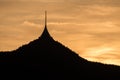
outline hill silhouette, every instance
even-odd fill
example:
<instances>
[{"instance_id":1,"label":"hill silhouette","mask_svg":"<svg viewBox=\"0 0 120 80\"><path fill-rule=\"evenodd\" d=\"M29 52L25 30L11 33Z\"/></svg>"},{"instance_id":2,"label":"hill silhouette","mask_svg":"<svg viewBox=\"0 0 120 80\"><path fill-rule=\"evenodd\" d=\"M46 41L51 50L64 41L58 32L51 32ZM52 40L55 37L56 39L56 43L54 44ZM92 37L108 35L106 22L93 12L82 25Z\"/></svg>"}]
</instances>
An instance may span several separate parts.
<instances>
[{"instance_id":1,"label":"hill silhouette","mask_svg":"<svg viewBox=\"0 0 120 80\"><path fill-rule=\"evenodd\" d=\"M7 52L0 52L0 73L4 76L9 76L13 78L15 77L13 76L17 76L17 78L22 78L27 77L27 79L34 78L34 79L36 78L45 80L49 79L50 80L65 80L72 79L74 80L79 79L77 80L86 79L105 80L119 80L120 78L120 66L112 65L110 65L99 63L88 61L85 59L79 56L78 55L78 54L66 47L57 41L54 40L50 35L47 29L47 28L46 24L43 32L41 36L37 39L33 41L32 41L28 44L24 45L13 51Z\"/></svg>"}]
</instances>

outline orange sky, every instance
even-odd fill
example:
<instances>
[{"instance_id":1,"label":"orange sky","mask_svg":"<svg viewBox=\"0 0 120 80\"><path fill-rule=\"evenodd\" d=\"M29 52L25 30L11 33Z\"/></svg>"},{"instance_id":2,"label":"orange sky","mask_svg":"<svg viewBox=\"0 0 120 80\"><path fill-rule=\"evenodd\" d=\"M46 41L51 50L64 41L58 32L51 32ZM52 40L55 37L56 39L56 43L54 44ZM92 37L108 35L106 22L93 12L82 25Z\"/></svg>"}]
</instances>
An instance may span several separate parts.
<instances>
[{"instance_id":1,"label":"orange sky","mask_svg":"<svg viewBox=\"0 0 120 80\"><path fill-rule=\"evenodd\" d=\"M76 52L81 56L89 60L101 62L105 63L114 64L120 65L120 35L120 1L118 0L0 0L0 47L0 51L13 50L24 44L26 44L40 36L44 26L44 11L47 10L48 12L48 28L50 33L53 37L56 40L67 46L71 49Z\"/></svg>"}]
</instances>

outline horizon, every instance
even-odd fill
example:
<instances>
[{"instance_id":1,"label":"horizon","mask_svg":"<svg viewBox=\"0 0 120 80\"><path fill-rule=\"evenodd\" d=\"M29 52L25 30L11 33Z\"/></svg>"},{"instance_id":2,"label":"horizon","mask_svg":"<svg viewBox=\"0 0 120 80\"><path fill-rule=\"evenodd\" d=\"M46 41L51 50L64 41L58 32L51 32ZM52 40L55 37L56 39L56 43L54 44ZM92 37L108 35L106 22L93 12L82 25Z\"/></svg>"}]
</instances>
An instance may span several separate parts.
<instances>
[{"instance_id":1,"label":"horizon","mask_svg":"<svg viewBox=\"0 0 120 80\"><path fill-rule=\"evenodd\" d=\"M67 0L69 1L61 0L62 1L54 0L48 0L50 1L44 0L17 0L19 1L11 0L0 0L1 7L1 11L0 18L1 16L0 25L0 51L3 51L14 50L21 46L30 42L38 38L41 34L43 30L45 24L44 23L44 10L48 10L48 16L47 27L49 32L53 38L77 53L82 57L88 60L100 62L110 64L120 65L120 49L119 51L120 45L119 39L120 33L120 29L119 24L120 26L119 20L120 22L119 15L120 5L119 0L108 0L104 1L104 0L99 1L95 0L92 1L88 0Z\"/></svg>"}]
</instances>

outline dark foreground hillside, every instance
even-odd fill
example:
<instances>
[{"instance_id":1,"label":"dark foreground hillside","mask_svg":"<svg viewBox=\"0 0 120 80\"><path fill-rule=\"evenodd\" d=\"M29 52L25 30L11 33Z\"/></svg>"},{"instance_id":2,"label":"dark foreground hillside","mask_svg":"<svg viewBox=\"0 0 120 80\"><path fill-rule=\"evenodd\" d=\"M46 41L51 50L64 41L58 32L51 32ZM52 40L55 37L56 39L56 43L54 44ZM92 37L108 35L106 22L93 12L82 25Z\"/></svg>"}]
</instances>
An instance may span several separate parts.
<instances>
[{"instance_id":1,"label":"dark foreground hillside","mask_svg":"<svg viewBox=\"0 0 120 80\"><path fill-rule=\"evenodd\" d=\"M45 28L43 34L37 39L33 41L28 44L24 45L16 50L9 52L0 52L0 71L1 77L6 76L3 78L9 78L9 79L17 77L16 80L20 78L25 79L24 77L26 77L28 79L34 79L36 78L40 80L70 80L68 79L77 80L93 79L96 80L120 80L120 66L111 65L107 65L99 63L92 62L88 61L81 57L77 55L77 54L66 47L53 39L49 34L46 27Z\"/></svg>"}]
</instances>

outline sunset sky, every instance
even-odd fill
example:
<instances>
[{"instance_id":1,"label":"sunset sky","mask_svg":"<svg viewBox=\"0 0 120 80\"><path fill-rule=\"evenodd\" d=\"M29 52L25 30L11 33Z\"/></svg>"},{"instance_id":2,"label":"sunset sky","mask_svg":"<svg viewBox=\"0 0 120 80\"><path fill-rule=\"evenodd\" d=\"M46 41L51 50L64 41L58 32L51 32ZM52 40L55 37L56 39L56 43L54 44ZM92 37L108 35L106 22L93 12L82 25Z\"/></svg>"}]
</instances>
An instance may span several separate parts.
<instances>
[{"instance_id":1,"label":"sunset sky","mask_svg":"<svg viewBox=\"0 0 120 80\"><path fill-rule=\"evenodd\" d=\"M106 63L111 64L115 64L120 65L120 0L0 0L0 51L5 51L17 49L18 47L28 43L33 40L38 38L41 34L43 30L44 26L44 13L46 9L48 13L48 29L52 37L56 40L60 42L71 49L76 52L81 56L87 59L88 60Z\"/></svg>"}]
</instances>

